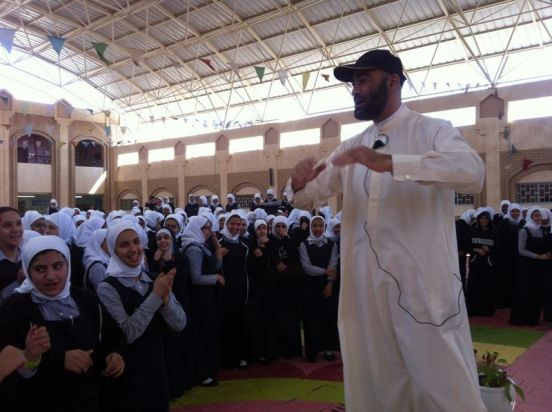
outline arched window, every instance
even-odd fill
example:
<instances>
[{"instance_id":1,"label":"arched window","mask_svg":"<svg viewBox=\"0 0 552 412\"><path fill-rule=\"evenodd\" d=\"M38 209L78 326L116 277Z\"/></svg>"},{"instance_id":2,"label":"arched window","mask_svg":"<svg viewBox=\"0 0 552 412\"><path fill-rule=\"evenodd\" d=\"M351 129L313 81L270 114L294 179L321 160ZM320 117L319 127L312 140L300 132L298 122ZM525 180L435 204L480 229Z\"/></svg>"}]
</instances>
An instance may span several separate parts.
<instances>
[{"instance_id":1,"label":"arched window","mask_svg":"<svg viewBox=\"0 0 552 412\"><path fill-rule=\"evenodd\" d=\"M95 141L89 139L85 139L80 141L75 148L75 166L94 167L103 167L104 164L103 159L103 149L102 145Z\"/></svg>"},{"instance_id":2,"label":"arched window","mask_svg":"<svg viewBox=\"0 0 552 412\"><path fill-rule=\"evenodd\" d=\"M26 136L18 139L18 145L17 149L18 163L28 163L51 164L52 143L48 139L40 135L32 134L30 137Z\"/></svg>"}]
</instances>

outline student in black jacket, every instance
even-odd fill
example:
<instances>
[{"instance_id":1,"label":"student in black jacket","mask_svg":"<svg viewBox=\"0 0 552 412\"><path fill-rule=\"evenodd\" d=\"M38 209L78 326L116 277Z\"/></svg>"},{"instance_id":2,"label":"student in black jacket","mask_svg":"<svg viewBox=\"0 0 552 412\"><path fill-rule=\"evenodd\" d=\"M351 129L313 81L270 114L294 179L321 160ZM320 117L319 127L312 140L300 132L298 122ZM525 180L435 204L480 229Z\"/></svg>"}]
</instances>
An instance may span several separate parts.
<instances>
[{"instance_id":1,"label":"student in black jacket","mask_svg":"<svg viewBox=\"0 0 552 412\"><path fill-rule=\"evenodd\" d=\"M125 364L123 359L124 337L108 314L102 309L96 296L86 290L70 286L70 255L66 244L58 236L45 236L30 239L23 249L22 264L26 279L17 292L6 301L0 313L0 348L10 345L24 347L29 325L44 326L48 331L52 348L43 355L33 375L24 380L16 374L1 384L13 389L8 395L15 402L8 406L2 406L2 411L91 412L107 410L107 405L102 402L99 389L104 375L111 378L118 378L124 372Z\"/></svg>"},{"instance_id":2,"label":"student in black jacket","mask_svg":"<svg viewBox=\"0 0 552 412\"><path fill-rule=\"evenodd\" d=\"M0 304L5 299L12 294L14 289L19 285L18 277L21 267L21 250L20 246L23 239L23 224L18 210L10 207L0 207Z\"/></svg>"}]
</instances>

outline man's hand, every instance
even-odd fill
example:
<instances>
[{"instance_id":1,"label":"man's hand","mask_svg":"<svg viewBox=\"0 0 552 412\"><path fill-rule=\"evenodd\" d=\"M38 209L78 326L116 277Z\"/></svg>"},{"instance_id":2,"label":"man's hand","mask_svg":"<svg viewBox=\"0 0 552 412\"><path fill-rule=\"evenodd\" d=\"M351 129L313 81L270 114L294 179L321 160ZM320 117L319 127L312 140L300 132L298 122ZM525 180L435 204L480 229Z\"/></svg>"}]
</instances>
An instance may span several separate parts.
<instances>
[{"instance_id":1,"label":"man's hand","mask_svg":"<svg viewBox=\"0 0 552 412\"><path fill-rule=\"evenodd\" d=\"M365 146L361 146L359 147L355 147L344 152L332 158L332 164L340 167L357 163L364 165L369 169L378 172L393 172L392 158L391 155L379 153Z\"/></svg>"},{"instance_id":2,"label":"man's hand","mask_svg":"<svg viewBox=\"0 0 552 412\"><path fill-rule=\"evenodd\" d=\"M326 167L325 163L316 166L316 162L314 158L310 157L311 158L304 159L297 163L293 171L291 176L292 188L294 192L301 190L308 183L316 178Z\"/></svg>"},{"instance_id":3,"label":"man's hand","mask_svg":"<svg viewBox=\"0 0 552 412\"><path fill-rule=\"evenodd\" d=\"M65 358L64 365L66 370L79 374L87 372L92 365L92 359L91 357L93 350L86 351L78 349L74 349L65 352Z\"/></svg>"}]
</instances>

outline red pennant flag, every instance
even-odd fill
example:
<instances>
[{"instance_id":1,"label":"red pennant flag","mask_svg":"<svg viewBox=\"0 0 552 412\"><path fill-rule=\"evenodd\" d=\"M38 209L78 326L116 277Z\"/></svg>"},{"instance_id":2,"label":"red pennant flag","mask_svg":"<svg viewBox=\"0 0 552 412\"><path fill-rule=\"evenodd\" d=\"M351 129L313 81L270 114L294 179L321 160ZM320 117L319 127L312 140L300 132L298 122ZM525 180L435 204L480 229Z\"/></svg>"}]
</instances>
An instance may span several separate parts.
<instances>
[{"instance_id":1,"label":"red pennant flag","mask_svg":"<svg viewBox=\"0 0 552 412\"><path fill-rule=\"evenodd\" d=\"M210 67L213 71L216 71L215 67L212 64L212 63L211 59L201 58L203 59L200 59L203 63Z\"/></svg>"},{"instance_id":2,"label":"red pennant flag","mask_svg":"<svg viewBox=\"0 0 552 412\"><path fill-rule=\"evenodd\" d=\"M524 158L522 162L522 169L525 170L532 164L535 162L529 159L525 158Z\"/></svg>"},{"instance_id":3,"label":"red pennant flag","mask_svg":"<svg viewBox=\"0 0 552 412\"><path fill-rule=\"evenodd\" d=\"M328 82L329 82L329 79L330 75L326 74L321 74L325 81Z\"/></svg>"}]
</instances>

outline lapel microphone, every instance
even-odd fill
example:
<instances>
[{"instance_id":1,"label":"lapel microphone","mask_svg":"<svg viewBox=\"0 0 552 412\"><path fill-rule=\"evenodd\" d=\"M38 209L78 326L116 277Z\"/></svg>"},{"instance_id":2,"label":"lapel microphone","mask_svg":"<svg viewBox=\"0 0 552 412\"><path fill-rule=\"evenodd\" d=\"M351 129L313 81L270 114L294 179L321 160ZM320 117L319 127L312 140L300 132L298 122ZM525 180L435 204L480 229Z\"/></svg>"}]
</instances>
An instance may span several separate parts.
<instances>
[{"instance_id":1,"label":"lapel microphone","mask_svg":"<svg viewBox=\"0 0 552 412\"><path fill-rule=\"evenodd\" d=\"M387 145L387 144L389 140L388 136L384 134L380 134L377 136L377 140L374 143L372 147L372 150L376 150Z\"/></svg>"}]
</instances>

